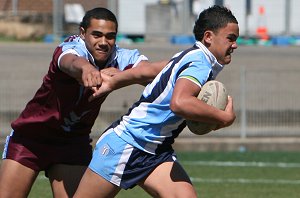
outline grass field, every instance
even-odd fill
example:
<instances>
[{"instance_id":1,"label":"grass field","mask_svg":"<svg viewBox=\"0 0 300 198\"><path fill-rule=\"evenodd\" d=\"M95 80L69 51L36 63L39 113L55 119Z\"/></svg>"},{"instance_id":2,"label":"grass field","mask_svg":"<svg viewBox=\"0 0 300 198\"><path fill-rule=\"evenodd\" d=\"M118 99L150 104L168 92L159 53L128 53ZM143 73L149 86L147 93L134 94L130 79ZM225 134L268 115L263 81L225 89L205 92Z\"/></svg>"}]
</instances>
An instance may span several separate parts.
<instances>
[{"instance_id":1,"label":"grass field","mask_svg":"<svg viewBox=\"0 0 300 198\"><path fill-rule=\"evenodd\" d=\"M204 198L300 198L300 152L199 152L185 152L183 153L178 153L178 159L191 177L199 197ZM52 197L51 191L48 180L41 173L33 187L29 197L32 198L42 198ZM120 192L117 198L146 198L150 196L143 192L139 187L135 187L134 189Z\"/></svg>"}]
</instances>

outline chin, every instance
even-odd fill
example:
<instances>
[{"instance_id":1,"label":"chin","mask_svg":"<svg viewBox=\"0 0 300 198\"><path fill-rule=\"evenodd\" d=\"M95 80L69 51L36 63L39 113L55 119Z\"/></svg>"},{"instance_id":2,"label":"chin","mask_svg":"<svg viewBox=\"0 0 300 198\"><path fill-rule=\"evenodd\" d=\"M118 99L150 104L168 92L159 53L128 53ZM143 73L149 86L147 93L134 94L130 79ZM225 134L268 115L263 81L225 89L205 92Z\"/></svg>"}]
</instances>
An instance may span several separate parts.
<instances>
[{"instance_id":1,"label":"chin","mask_svg":"<svg viewBox=\"0 0 300 198\"><path fill-rule=\"evenodd\" d=\"M106 56L102 55L101 56L97 55L99 56L95 57L96 60L100 62L106 62L108 58L108 56L104 55Z\"/></svg>"},{"instance_id":2,"label":"chin","mask_svg":"<svg viewBox=\"0 0 300 198\"><path fill-rule=\"evenodd\" d=\"M231 56L228 57L223 60L224 63L222 64L229 64L231 61Z\"/></svg>"}]
</instances>

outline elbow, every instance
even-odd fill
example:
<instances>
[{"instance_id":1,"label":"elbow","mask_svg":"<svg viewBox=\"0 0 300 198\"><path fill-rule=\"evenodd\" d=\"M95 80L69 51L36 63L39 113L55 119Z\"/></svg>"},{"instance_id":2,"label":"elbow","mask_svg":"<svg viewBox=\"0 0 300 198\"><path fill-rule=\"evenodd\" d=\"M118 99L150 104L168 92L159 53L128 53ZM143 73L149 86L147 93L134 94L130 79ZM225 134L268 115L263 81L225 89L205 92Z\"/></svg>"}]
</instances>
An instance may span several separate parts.
<instances>
[{"instance_id":1,"label":"elbow","mask_svg":"<svg viewBox=\"0 0 300 198\"><path fill-rule=\"evenodd\" d=\"M177 100L171 100L170 105L170 107L171 111L177 115L181 115L182 113L182 105L179 104L181 103Z\"/></svg>"},{"instance_id":2,"label":"elbow","mask_svg":"<svg viewBox=\"0 0 300 198\"><path fill-rule=\"evenodd\" d=\"M147 81L151 82L158 74L160 71L156 69L158 68L153 67L150 69L149 69L145 72L144 73L144 77Z\"/></svg>"},{"instance_id":3,"label":"elbow","mask_svg":"<svg viewBox=\"0 0 300 198\"><path fill-rule=\"evenodd\" d=\"M147 84L152 82L158 73L156 71L150 70L146 72L140 74L140 84L144 85L148 85Z\"/></svg>"},{"instance_id":4,"label":"elbow","mask_svg":"<svg viewBox=\"0 0 300 198\"><path fill-rule=\"evenodd\" d=\"M145 78L147 78L147 80L152 81L159 73L162 69L161 65L154 64L150 64L150 66L146 67L143 68L143 72L142 73Z\"/></svg>"}]
</instances>

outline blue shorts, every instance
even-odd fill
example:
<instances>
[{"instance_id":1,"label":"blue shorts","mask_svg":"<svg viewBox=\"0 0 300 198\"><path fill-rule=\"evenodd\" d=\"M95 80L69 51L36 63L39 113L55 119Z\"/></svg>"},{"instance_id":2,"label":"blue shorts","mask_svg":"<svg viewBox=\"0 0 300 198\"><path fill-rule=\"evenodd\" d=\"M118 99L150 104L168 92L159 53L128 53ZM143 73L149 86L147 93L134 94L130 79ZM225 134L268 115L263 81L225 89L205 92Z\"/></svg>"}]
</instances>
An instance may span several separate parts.
<instances>
[{"instance_id":1,"label":"blue shorts","mask_svg":"<svg viewBox=\"0 0 300 198\"><path fill-rule=\"evenodd\" d=\"M109 130L102 135L99 139L97 143L94 151L92 160L90 163L89 168L96 173L101 176L108 181L124 189L133 188L137 183L141 181L151 173L156 167L162 163L167 162L172 162L176 161L176 156L173 150L167 151L162 153L158 155L154 155L143 151L136 148L126 142L117 135L113 130Z\"/></svg>"}]
</instances>

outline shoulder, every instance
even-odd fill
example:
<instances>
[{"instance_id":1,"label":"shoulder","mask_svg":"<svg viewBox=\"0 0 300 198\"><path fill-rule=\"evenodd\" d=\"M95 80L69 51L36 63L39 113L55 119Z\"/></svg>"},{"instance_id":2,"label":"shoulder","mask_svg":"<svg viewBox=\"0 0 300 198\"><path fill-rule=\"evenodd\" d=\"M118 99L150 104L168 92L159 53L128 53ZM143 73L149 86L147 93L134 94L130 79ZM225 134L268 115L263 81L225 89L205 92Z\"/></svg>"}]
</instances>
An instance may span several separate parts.
<instances>
[{"instance_id":1,"label":"shoulder","mask_svg":"<svg viewBox=\"0 0 300 198\"><path fill-rule=\"evenodd\" d=\"M209 65L209 62L208 62L206 57L202 50L193 48L189 48L173 56L172 61L176 63L180 63L181 66L186 65L184 66L188 66L185 64L192 65Z\"/></svg>"},{"instance_id":2,"label":"shoulder","mask_svg":"<svg viewBox=\"0 0 300 198\"><path fill-rule=\"evenodd\" d=\"M77 53L78 55L82 56L86 56L88 53L88 51L83 40L78 35L74 35L65 39L65 41L60 44L59 47L61 47L62 51L68 51L70 50Z\"/></svg>"},{"instance_id":3,"label":"shoulder","mask_svg":"<svg viewBox=\"0 0 300 198\"><path fill-rule=\"evenodd\" d=\"M115 58L114 58L117 62L117 64L120 70L131 67L136 63L142 60L147 60L147 57L144 56L140 54L139 50L135 49L133 49L119 48L117 45L116 47L115 54Z\"/></svg>"},{"instance_id":4,"label":"shoulder","mask_svg":"<svg viewBox=\"0 0 300 198\"><path fill-rule=\"evenodd\" d=\"M116 47L116 52L118 56L133 56L140 55L140 53L138 49L133 49L121 48L117 46Z\"/></svg>"}]
</instances>

